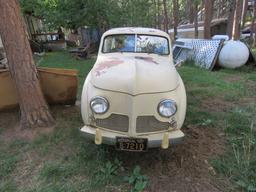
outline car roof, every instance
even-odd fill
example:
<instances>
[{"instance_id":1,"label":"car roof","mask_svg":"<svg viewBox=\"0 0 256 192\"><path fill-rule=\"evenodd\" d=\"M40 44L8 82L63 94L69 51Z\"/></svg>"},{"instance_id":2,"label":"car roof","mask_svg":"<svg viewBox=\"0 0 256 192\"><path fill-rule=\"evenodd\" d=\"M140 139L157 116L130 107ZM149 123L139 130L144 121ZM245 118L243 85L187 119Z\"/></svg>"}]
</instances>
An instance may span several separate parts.
<instances>
[{"instance_id":1,"label":"car roof","mask_svg":"<svg viewBox=\"0 0 256 192\"><path fill-rule=\"evenodd\" d=\"M104 36L115 34L141 34L154 35L158 35L163 36L169 38L169 35L163 31L162 31L158 29L151 28L135 27L123 27L121 28L113 28L109 30L104 33Z\"/></svg>"}]
</instances>

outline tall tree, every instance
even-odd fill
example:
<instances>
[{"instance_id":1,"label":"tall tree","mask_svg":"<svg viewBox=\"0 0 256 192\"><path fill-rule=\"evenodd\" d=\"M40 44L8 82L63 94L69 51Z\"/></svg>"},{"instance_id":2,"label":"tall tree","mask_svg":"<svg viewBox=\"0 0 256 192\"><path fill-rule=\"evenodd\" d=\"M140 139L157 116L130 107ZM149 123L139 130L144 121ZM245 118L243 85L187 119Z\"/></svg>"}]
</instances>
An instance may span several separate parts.
<instances>
[{"instance_id":1,"label":"tall tree","mask_svg":"<svg viewBox=\"0 0 256 192\"><path fill-rule=\"evenodd\" d=\"M255 23L256 17L256 3L254 0L253 5L253 13L251 25L250 32L251 34L250 35L252 42L252 47L255 47L256 43L256 39L255 35L256 31Z\"/></svg>"},{"instance_id":2,"label":"tall tree","mask_svg":"<svg viewBox=\"0 0 256 192\"><path fill-rule=\"evenodd\" d=\"M226 9L225 11L226 5L226 0L220 0L219 8L220 10L220 17L223 17L225 15Z\"/></svg>"},{"instance_id":3,"label":"tall tree","mask_svg":"<svg viewBox=\"0 0 256 192\"><path fill-rule=\"evenodd\" d=\"M193 3L194 9L194 15L193 19L194 17L194 21L195 35L196 40L198 37L198 7L199 3L198 0L197 0Z\"/></svg>"},{"instance_id":4,"label":"tall tree","mask_svg":"<svg viewBox=\"0 0 256 192\"><path fill-rule=\"evenodd\" d=\"M169 20L168 17L167 8L167 4L166 0L163 0L163 4L164 14L164 31L168 33Z\"/></svg>"},{"instance_id":5,"label":"tall tree","mask_svg":"<svg viewBox=\"0 0 256 192\"><path fill-rule=\"evenodd\" d=\"M222 0L217 0L215 1L216 5L216 17L219 18L221 17L221 13L223 9L222 2Z\"/></svg>"},{"instance_id":6,"label":"tall tree","mask_svg":"<svg viewBox=\"0 0 256 192\"><path fill-rule=\"evenodd\" d=\"M246 21L247 12L248 8L248 0L243 0L243 4L242 17L242 25L241 23L243 29L244 26Z\"/></svg>"},{"instance_id":7,"label":"tall tree","mask_svg":"<svg viewBox=\"0 0 256 192\"><path fill-rule=\"evenodd\" d=\"M154 27L157 28L158 26L157 21L158 23L157 17L158 19L157 10L157 4L156 0L152 0L154 7Z\"/></svg>"},{"instance_id":8,"label":"tall tree","mask_svg":"<svg viewBox=\"0 0 256 192\"><path fill-rule=\"evenodd\" d=\"M204 4L205 6L205 12L204 27L204 38L206 39L210 39L211 37L211 24L213 13L213 8L214 0L205 0Z\"/></svg>"},{"instance_id":9,"label":"tall tree","mask_svg":"<svg viewBox=\"0 0 256 192\"><path fill-rule=\"evenodd\" d=\"M157 13L158 19L158 29L161 29L161 14L160 13L161 7L160 3L161 4L160 0L157 0L157 11L158 15Z\"/></svg>"},{"instance_id":10,"label":"tall tree","mask_svg":"<svg viewBox=\"0 0 256 192\"><path fill-rule=\"evenodd\" d=\"M203 11L203 9L205 13L205 9L204 9L205 5L205 0L202 0L201 2L200 9L201 9L202 12ZM204 17L203 19L203 15L201 11L201 16L200 14L201 17L200 18L201 21L203 21Z\"/></svg>"},{"instance_id":11,"label":"tall tree","mask_svg":"<svg viewBox=\"0 0 256 192\"><path fill-rule=\"evenodd\" d=\"M236 1L232 0L229 0L228 3L229 10L227 11L229 11L228 16L227 32L227 34L229 37L230 40L232 38L233 24L236 6Z\"/></svg>"},{"instance_id":12,"label":"tall tree","mask_svg":"<svg viewBox=\"0 0 256 192\"><path fill-rule=\"evenodd\" d=\"M177 30L178 24L178 0L173 0L173 20L174 34L174 38L175 40L178 34Z\"/></svg>"},{"instance_id":13,"label":"tall tree","mask_svg":"<svg viewBox=\"0 0 256 192\"><path fill-rule=\"evenodd\" d=\"M188 10L188 16L189 18L188 19L190 24L192 24L194 20L194 5L193 7L194 3L194 0L187 0L187 2L188 6L187 4Z\"/></svg>"},{"instance_id":14,"label":"tall tree","mask_svg":"<svg viewBox=\"0 0 256 192\"><path fill-rule=\"evenodd\" d=\"M240 38L240 34L241 20L242 8L242 4L241 0L236 0L236 6L234 19L233 23L232 38L232 39L237 40L241 39Z\"/></svg>"},{"instance_id":15,"label":"tall tree","mask_svg":"<svg viewBox=\"0 0 256 192\"><path fill-rule=\"evenodd\" d=\"M18 99L20 107L21 115L21 119L20 123L22 128L28 128L49 127L54 125L54 120L50 112L41 90L40 85L38 74L36 67L33 60L32 53L25 31L24 25L17 0L0 0L0 34L5 48L11 75L16 87Z\"/></svg>"}]
</instances>

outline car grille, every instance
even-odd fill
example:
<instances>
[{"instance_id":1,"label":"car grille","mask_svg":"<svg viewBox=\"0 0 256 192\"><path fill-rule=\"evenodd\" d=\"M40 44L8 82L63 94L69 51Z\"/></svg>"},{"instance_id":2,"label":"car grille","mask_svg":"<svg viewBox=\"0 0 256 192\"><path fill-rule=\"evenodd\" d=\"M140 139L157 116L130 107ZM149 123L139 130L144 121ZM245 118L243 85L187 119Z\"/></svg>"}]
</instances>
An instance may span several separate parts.
<instances>
[{"instance_id":1,"label":"car grille","mask_svg":"<svg viewBox=\"0 0 256 192\"><path fill-rule=\"evenodd\" d=\"M96 119L96 126L103 128L109 129L122 132L128 132L129 126L129 117L124 115L116 114L111 114L108 118L104 119Z\"/></svg>"},{"instance_id":2,"label":"car grille","mask_svg":"<svg viewBox=\"0 0 256 192\"><path fill-rule=\"evenodd\" d=\"M158 120L153 116L139 116L137 117L136 126L136 131L137 133L152 132L167 130L169 128L170 124L167 122L162 122Z\"/></svg>"}]
</instances>

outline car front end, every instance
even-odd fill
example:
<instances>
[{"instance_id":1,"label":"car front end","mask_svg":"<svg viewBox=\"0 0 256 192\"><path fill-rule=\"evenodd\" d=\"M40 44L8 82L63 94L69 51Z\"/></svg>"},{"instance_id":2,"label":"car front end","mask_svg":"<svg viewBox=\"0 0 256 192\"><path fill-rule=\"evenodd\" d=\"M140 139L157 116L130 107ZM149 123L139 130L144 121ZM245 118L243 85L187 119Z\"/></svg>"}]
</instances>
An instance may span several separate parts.
<instances>
[{"instance_id":1,"label":"car front end","mask_svg":"<svg viewBox=\"0 0 256 192\"><path fill-rule=\"evenodd\" d=\"M186 94L183 82L172 63L172 59L169 52L165 55L158 54L156 55L150 55L147 53L122 53L118 52L105 54L99 53L96 63L86 79L82 93L81 104L82 117L85 125L79 130L98 145L103 144L115 145L118 150L137 151L145 151L149 148L153 148L160 147L166 149L172 144L180 142L184 136L181 128L185 118L186 108Z\"/></svg>"}]
</instances>

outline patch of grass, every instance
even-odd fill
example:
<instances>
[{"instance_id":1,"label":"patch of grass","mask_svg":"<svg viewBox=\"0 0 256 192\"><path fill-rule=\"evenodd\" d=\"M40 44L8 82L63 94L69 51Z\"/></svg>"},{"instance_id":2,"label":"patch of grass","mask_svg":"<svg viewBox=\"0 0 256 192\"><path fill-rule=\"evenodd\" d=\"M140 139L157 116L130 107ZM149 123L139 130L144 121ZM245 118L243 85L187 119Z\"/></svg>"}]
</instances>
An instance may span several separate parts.
<instances>
[{"instance_id":1,"label":"patch of grass","mask_svg":"<svg viewBox=\"0 0 256 192\"><path fill-rule=\"evenodd\" d=\"M90 189L87 188L88 184L86 181L78 181L70 182L68 181L64 183L60 182L52 183L53 182L45 183L40 185L36 188L34 189L24 191L26 192L61 192L65 191L70 192L90 192Z\"/></svg>"},{"instance_id":2,"label":"patch of grass","mask_svg":"<svg viewBox=\"0 0 256 192\"><path fill-rule=\"evenodd\" d=\"M95 173L95 179L93 183L95 183L92 185L102 185L104 186L109 184L114 181L112 180L118 178L114 178L119 174L120 170L123 170L122 163L117 159L116 158L113 162L109 161L107 161L107 162L99 171Z\"/></svg>"},{"instance_id":3,"label":"patch of grass","mask_svg":"<svg viewBox=\"0 0 256 192\"><path fill-rule=\"evenodd\" d=\"M61 180L65 180L72 176L73 171L71 171L75 168L72 165L68 164L65 162L58 162L54 161L56 162L46 162L43 167L40 171L40 177L46 179L47 183L48 181L55 182Z\"/></svg>"},{"instance_id":4,"label":"patch of grass","mask_svg":"<svg viewBox=\"0 0 256 192\"><path fill-rule=\"evenodd\" d=\"M230 149L222 157L214 159L212 163L216 170L232 180L233 180L239 190L252 191L256 191L256 97L255 93L256 87L251 81L255 81L256 73L255 67L247 66L234 70L226 69L222 69L218 71L210 72L202 69L198 69L192 65L188 65L180 67L179 71L184 81L187 88L188 102L188 107L186 121L187 124L204 125L208 125L217 127L226 132L228 143ZM216 98L222 99L226 102L231 103L236 103L233 108L229 109L229 112L224 112L216 113L207 109L201 108L201 104L202 100L206 99L210 100ZM242 98L246 99L251 97L255 99L248 99L244 104L239 102Z\"/></svg>"},{"instance_id":5,"label":"patch of grass","mask_svg":"<svg viewBox=\"0 0 256 192\"><path fill-rule=\"evenodd\" d=\"M197 69L191 65L184 66L179 70L184 80L187 87L188 101L188 106L187 123L198 124L215 123L225 131L227 138L230 150L221 157L212 160L212 163L217 171L234 181L239 190L250 191L256 191L256 108L255 87L251 81L256 81L256 71L255 67L247 66L234 70L228 69L223 69L213 72L209 72L201 69ZM223 97L226 102L234 102L238 103L230 112L217 114L217 115L210 111L206 111L199 109L200 103L206 96L212 98L220 95ZM239 101L246 97L253 97L255 99L244 104ZM207 91L207 85L211 89ZM207 118L208 115L209 121Z\"/></svg>"},{"instance_id":6,"label":"patch of grass","mask_svg":"<svg viewBox=\"0 0 256 192\"><path fill-rule=\"evenodd\" d=\"M247 127L245 124L242 129L239 137L238 134L230 133L235 131L233 129L229 130L230 136L231 150L221 158L213 160L213 164L216 169L221 173L232 179L237 185L241 189L248 191L256 191L256 143L255 124L251 123L251 127ZM239 130L235 130L236 133Z\"/></svg>"},{"instance_id":7,"label":"patch of grass","mask_svg":"<svg viewBox=\"0 0 256 192\"><path fill-rule=\"evenodd\" d=\"M189 107L187 111L187 117L186 121L187 121L186 123L190 124L199 125L203 124L206 120L211 118L211 114L209 112L203 111L198 111L198 109L193 107Z\"/></svg>"},{"instance_id":8,"label":"patch of grass","mask_svg":"<svg viewBox=\"0 0 256 192\"><path fill-rule=\"evenodd\" d=\"M6 151L0 151L0 179L6 178L6 177L10 176L10 175L13 171L15 169L17 161L17 157L13 154L11 154Z\"/></svg>"},{"instance_id":9,"label":"patch of grass","mask_svg":"<svg viewBox=\"0 0 256 192\"><path fill-rule=\"evenodd\" d=\"M229 142L230 150L226 154L221 157L217 159L213 160L213 164L216 170L228 177L232 179L240 190L251 191L256 191L256 107L255 103L250 106L239 107L235 107L230 113L225 114L221 117L224 119L225 131L228 137L227 138Z\"/></svg>"},{"instance_id":10,"label":"patch of grass","mask_svg":"<svg viewBox=\"0 0 256 192\"><path fill-rule=\"evenodd\" d=\"M141 168L138 166L136 166L133 171L131 175L132 176L126 177L126 179L131 186L131 190L129 191L134 192L140 192L144 191L144 190L146 187L148 183L149 182L147 177L146 176L141 174Z\"/></svg>"},{"instance_id":11,"label":"patch of grass","mask_svg":"<svg viewBox=\"0 0 256 192\"><path fill-rule=\"evenodd\" d=\"M244 95L244 93L245 89L242 83L238 81L230 82L224 79L228 76L227 74L216 71L213 72L198 68L194 66L189 65L187 66L183 66L178 70L180 73L184 81L185 85L185 87L189 87L189 88L188 92L193 95L202 99L209 97L222 96L223 96L227 93L234 93L234 95L238 93L240 94L238 95Z\"/></svg>"},{"instance_id":12,"label":"patch of grass","mask_svg":"<svg viewBox=\"0 0 256 192\"><path fill-rule=\"evenodd\" d=\"M85 144L79 146L79 150L75 158L73 159L75 164L77 165L77 168L81 173L86 174L90 181L89 188L96 190L99 190L107 186L118 185L120 184L122 180L120 177L120 172L123 172L122 164L123 163L119 161L115 151L113 149L106 146L97 146L92 143L88 143L82 142Z\"/></svg>"},{"instance_id":13,"label":"patch of grass","mask_svg":"<svg viewBox=\"0 0 256 192\"><path fill-rule=\"evenodd\" d=\"M0 191L3 192L16 192L17 190L15 183L9 180L8 181L2 180L1 179L0 186Z\"/></svg>"},{"instance_id":14,"label":"patch of grass","mask_svg":"<svg viewBox=\"0 0 256 192\"><path fill-rule=\"evenodd\" d=\"M79 111L74 111L68 108L67 109L59 112L56 116L57 122L59 122L53 133L46 135L42 135L35 139L31 144L31 149L36 150L39 157L44 158L47 156L47 160L43 162L39 172L38 180L40 187L38 188L42 191L102 191L106 186L109 187L118 185L122 182L122 178L120 178L120 173L122 170L121 162L117 160L114 149L104 146L97 146L91 142L86 140L77 129L83 125ZM54 111L58 109L53 109Z\"/></svg>"}]
</instances>

